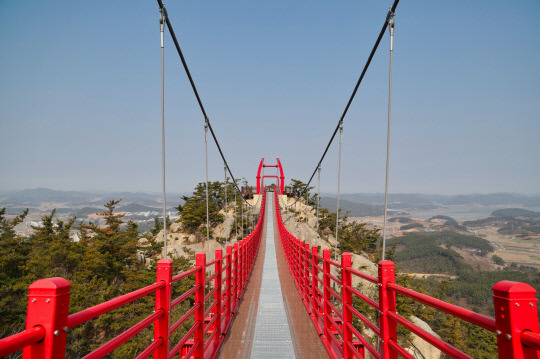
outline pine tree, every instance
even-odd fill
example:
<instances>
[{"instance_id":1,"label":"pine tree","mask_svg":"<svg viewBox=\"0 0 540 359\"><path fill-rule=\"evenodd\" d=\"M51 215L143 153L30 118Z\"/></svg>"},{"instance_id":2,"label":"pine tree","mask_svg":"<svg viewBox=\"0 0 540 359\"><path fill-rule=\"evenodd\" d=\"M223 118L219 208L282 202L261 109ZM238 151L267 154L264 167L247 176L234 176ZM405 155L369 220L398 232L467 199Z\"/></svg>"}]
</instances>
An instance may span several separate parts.
<instances>
[{"instance_id":1,"label":"pine tree","mask_svg":"<svg viewBox=\"0 0 540 359\"><path fill-rule=\"evenodd\" d=\"M0 337L14 334L24 329L24 318L26 311L26 299L27 287L20 283L25 274L24 267L26 260L31 248L27 240L16 235L14 228L23 221L28 212L28 209L11 220L5 218L6 211L3 207L0 211L0 325Z\"/></svg>"}]
</instances>

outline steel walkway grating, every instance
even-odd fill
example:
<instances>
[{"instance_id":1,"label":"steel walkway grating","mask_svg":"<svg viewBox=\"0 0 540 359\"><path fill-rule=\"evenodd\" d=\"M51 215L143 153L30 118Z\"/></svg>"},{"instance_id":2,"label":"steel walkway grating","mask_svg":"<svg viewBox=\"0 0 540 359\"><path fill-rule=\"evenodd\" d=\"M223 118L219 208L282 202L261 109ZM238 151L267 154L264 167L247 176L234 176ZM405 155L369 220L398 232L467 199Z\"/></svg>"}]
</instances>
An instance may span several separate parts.
<instances>
[{"instance_id":1,"label":"steel walkway grating","mask_svg":"<svg viewBox=\"0 0 540 359\"><path fill-rule=\"evenodd\" d=\"M273 224L272 200L267 203L270 209L267 212L266 253L265 254L260 294L259 298L255 330L251 354L251 358L257 359L276 358L295 358L289 325L283 301L275 250Z\"/></svg>"}]
</instances>

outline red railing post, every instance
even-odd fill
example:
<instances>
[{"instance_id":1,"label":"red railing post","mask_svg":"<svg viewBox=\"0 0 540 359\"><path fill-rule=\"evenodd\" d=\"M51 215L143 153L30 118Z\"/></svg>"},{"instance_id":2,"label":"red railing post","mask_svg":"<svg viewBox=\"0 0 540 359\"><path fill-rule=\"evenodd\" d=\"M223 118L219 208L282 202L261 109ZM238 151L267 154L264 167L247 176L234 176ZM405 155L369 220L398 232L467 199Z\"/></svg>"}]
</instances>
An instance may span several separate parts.
<instances>
[{"instance_id":1,"label":"red railing post","mask_svg":"<svg viewBox=\"0 0 540 359\"><path fill-rule=\"evenodd\" d=\"M540 352L535 349L524 346L521 342L521 334L525 331L530 331L534 333L540 333L537 308L536 290L528 284L509 281L501 281L493 286L497 341L499 358L510 359L536 359L540 358Z\"/></svg>"},{"instance_id":2,"label":"red railing post","mask_svg":"<svg viewBox=\"0 0 540 359\"><path fill-rule=\"evenodd\" d=\"M302 254L300 251L300 247L301 247L299 239L295 237L294 240L294 261L296 264L296 288L300 288L302 285L302 281L301 283L302 278L300 276L302 272L302 260L301 256Z\"/></svg>"},{"instance_id":3,"label":"red railing post","mask_svg":"<svg viewBox=\"0 0 540 359\"><path fill-rule=\"evenodd\" d=\"M227 305L229 313L228 312L229 317L232 317L233 310L232 308L233 304L232 295L233 291L232 284L233 286L232 275L232 267L233 263L232 256L232 247L233 246L229 245L226 248L227 257L226 264L227 265L226 274L227 278L226 283L227 291L226 289L227 302L226 306Z\"/></svg>"},{"instance_id":4,"label":"red railing post","mask_svg":"<svg viewBox=\"0 0 540 359\"><path fill-rule=\"evenodd\" d=\"M389 348L389 339L397 340L397 327L396 323L388 318L388 311L396 312L396 301L395 294L396 293L386 288L388 283L395 283L395 266L393 262L385 260L378 263L379 289L379 304L380 312L379 323L381 334L381 357L385 359L397 359L397 353Z\"/></svg>"},{"instance_id":5,"label":"red railing post","mask_svg":"<svg viewBox=\"0 0 540 359\"><path fill-rule=\"evenodd\" d=\"M352 285L352 278L351 273L346 270L352 267L352 257L350 253L344 253L341 255L342 273L342 280L343 284L342 289L342 306L343 326L342 330L343 334L343 359L353 358L353 354L350 349L348 344L352 344L352 332L348 325L348 324L352 324L352 313L349 306L352 306L352 294L347 288Z\"/></svg>"},{"instance_id":6,"label":"red railing post","mask_svg":"<svg viewBox=\"0 0 540 359\"><path fill-rule=\"evenodd\" d=\"M324 325L323 332L325 337L330 341L330 336L332 335L331 328L331 323L330 318L332 314L330 303L331 299L330 286L330 279L329 275L331 266L329 262L331 255L330 249L323 249L323 280L324 286L323 290L324 312L324 319L323 321Z\"/></svg>"},{"instance_id":7,"label":"red railing post","mask_svg":"<svg viewBox=\"0 0 540 359\"><path fill-rule=\"evenodd\" d=\"M23 359L59 359L65 357L66 338L66 334L68 330L67 321L69 312L70 284L65 278L55 277L54 278L42 279L35 282L29 286L26 328L28 330L39 325L45 329L45 336L43 340L24 348L23 353Z\"/></svg>"},{"instance_id":8,"label":"red railing post","mask_svg":"<svg viewBox=\"0 0 540 359\"><path fill-rule=\"evenodd\" d=\"M170 327L170 314L171 292L171 286L173 267L173 261L169 259L162 259L157 263L156 276L156 283L163 282L165 283L165 287L160 289L156 292L155 303L155 311L164 310L165 315L157 320L154 325L154 340L157 341L160 337L163 341L163 345L159 346L154 353L154 359L168 359L170 347L169 337Z\"/></svg>"},{"instance_id":9,"label":"red railing post","mask_svg":"<svg viewBox=\"0 0 540 359\"><path fill-rule=\"evenodd\" d=\"M241 297L243 292L244 286L244 281L245 261L246 261L245 254L245 241L244 239L239 242L239 272L238 299L239 301Z\"/></svg>"},{"instance_id":10,"label":"red railing post","mask_svg":"<svg viewBox=\"0 0 540 359\"><path fill-rule=\"evenodd\" d=\"M231 316L235 312L238 304L239 298L239 286L240 288L239 279L240 274L239 269L239 242L234 243L233 260L233 288L232 287L233 294L233 298L232 311Z\"/></svg>"},{"instance_id":11,"label":"red railing post","mask_svg":"<svg viewBox=\"0 0 540 359\"><path fill-rule=\"evenodd\" d=\"M304 245L304 279L304 286L305 284L304 292L305 302L308 309L308 311L311 315L310 302L310 277L309 262L310 246L307 242Z\"/></svg>"},{"instance_id":12,"label":"red railing post","mask_svg":"<svg viewBox=\"0 0 540 359\"><path fill-rule=\"evenodd\" d=\"M298 282L297 287L300 293L300 295L302 299L302 301L305 301L304 292L304 269L303 244L299 239L297 243L297 247L298 275Z\"/></svg>"},{"instance_id":13,"label":"red railing post","mask_svg":"<svg viewBox=\"0 0 540 359\"><path fill-rule=\"evenodd\" d=\"M250 276L253 265L254 259L254 253L255 247L254 245L256 241L256 229L254 229L250 238L250 241L248 247L248 256L249 260L248 271L248 277Z\"/></svg>"},{"instance_id":14,"label":"red railing post","mask_svg":"<svg viewBox=\"0 0 540 359\"><path fill-rule=\"evenodd\" d=\"M288 251L287 249L288 255L288 261L289 269L291 272L293 276L293 278L296 284L296 279L294 275L295 268L293 258L294 260L293 252L294 254L294 238L291 233L286 233L287 243Z\"/></svg>"},{"instance_id":15,"label":"red railing post","mask_svg":"<svg viewBox=\"0 0 540 359\"><path fill-rule=\"evenodd\" d=\"M297 281L296 272L295 251L295 244L296 238L291 234L290 233L289 240L289 257L290 255L289 264L290 270L292 274L295 284L296 286Z\"/></svg>"},{"instance_id":16,"label":"red railing post","mask_svg":"<svg viewBox=\"0 0 540 359\"><path fill-rule=\"evenodd\" d=\"M246 284L247 282L247 278L249 277L251 266L252 255L251 251L252 249L253 235L253 231L248 237L247 241L246 242Z\"/></svg>"},{"instance_id":17,"label":"red railing post","mask_svg":"<svg viewBox=\"0 0 540 359\"><path fill-rule=\"evenodd\" d=\"M319 313L318 300L318 280L317 282L318 274L318 246L313 246L311 250L312 252L312 299L312 315L317 317Z\"/></svg>"},{"instance_id":18,"label":"red railing post","mask_svg":"<svg viewBox=\"0 0 540 359\"><path fill-rule=\"evenodd\" d=\"M216 340L220 340L220 337L222 333L221 319L222 309L222 249L219 248L215 250L215 258L217 261L215 264L215 272L217 274L214 280L214 286L216 289L214 295L214 300L217 302L215 307L214 312L217 317L215 321L215 327L219 334L216 336Z\"/></svg>"},{"instance_id":19,"label":"red railing post","mask_svg":"<svg viewBox=\"0 0 540 359\"><path fill-rule=\"evenodd\" d=\"M243 285L243 289L242 293L244 292L247 285L247 281L249 273L250 260L249 255L249 244L251 241L251 235L248 240L245 241L244 246L244 270Z\"/></svg>"},{"instance_id":20,"label":"red railing post","mask_svg":"<svg viewBox=\"0 0 540 359\"><path fill-rule=\"evenodd\" d=\"M197 347L194 353L194 359L202 359L204 352L204 338L205 334L204 331L205 295L205 285L206 263L206 255L203 251L196 254L196 267L201 268L197 272L195 285L199 287L195 294L195 305L199 307L195 312L195 321L194 325L198 325L198 326L194 333L194 343Z\"/></svg>"}]
</instances>

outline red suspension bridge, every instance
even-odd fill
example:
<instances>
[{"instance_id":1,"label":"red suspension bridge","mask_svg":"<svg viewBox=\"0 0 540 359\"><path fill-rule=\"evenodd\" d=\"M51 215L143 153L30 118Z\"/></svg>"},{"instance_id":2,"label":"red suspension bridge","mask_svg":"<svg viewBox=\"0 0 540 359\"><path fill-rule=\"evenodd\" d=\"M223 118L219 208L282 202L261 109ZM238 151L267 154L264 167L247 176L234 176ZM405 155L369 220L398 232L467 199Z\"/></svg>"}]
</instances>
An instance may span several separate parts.
<instances>
[{"instance_id":1,"label":"red suspension bridge","mask_svg":"<svg viewBox=\"0 0 540 359\"><path fill-rule=\"evenodd\" d=\"M467 358L471 357L400 316L396 310L396 295L402 295L495 333L497 337L498 352L501 359L540 359L540 330L538 321L536 291L528 284L506 281L499 282L493 288L494 319L395 284L394 262L384 260L378 263L378 276L374 277L351 267L351 253L342 253L340 261L331 260L329 248L322 251L296 238L289 232L281 219L279 185L269 201L264 191L258 222L253 232L237 243L215 251L215 259L207 262L205 252L197 253L194 268L175 275L171 259L160 260L157 267L156 283L76 313L69 314L70 282L60 277L38 280L29 287L26 331L0 340L0 357L22 350L24 359L64 359L71 329L145 296L153 296L155 304L145 319L90 353L83 358L103 358L146 328L153 327L154 339L136 358L167 359L171 358L262 357L257 351L257 327L269 328L261 320L260 307L257 315L250 311L251 318L233 325L237 316L246 314L242 298L248 286L266 286L264 275L262 281L251 278L256 261L269 261L260 254L261 241L265 236L264 228L275 228L275 236L278 256L288 264L288 275L296 289L295 298L303 304L304 313L287 313L288 325L282 328L290 334L295 357L315 357L318 345L322 344L330 358L366 358L368 354L375 358L416 358L400 345L397 330L398 325L419 336L452 358ZM358 277L378 286L378 299L372 299L352 286L352 277ZM352 304L354 296L379 312L378 322L371 322L363 311ZM170 319L172 309L191 298L193 305L174 324ZM195 278L194 285L179 296L172 298L172 287L189 277ZM171 335L192 317L193 324L178 342L170 342ZM312 333L294 333L298 328L294 320L314 323L306 328ZM256 322L255 337L245 336L245 331ZM308 334L320 338L320 344L305 339ZM280 343L269 338L265 345L280 344L278 350L284 350ZM367 334L356 323L360 320L371 333ZM283 297L291 297L290 289L285 287ZM380 345L373 345L374 334ZM227 341L231 342L232 349L227 347Z\"/></svg>"},{"instance_id":2,"label":"red suspension bridge","mask_svg":"<svg viewBox=\"0 0 540 359\"><path fill-rule=\"evenodd\" d=\"M76 313L70 313L70 282L58 277L38 280L29 287L26 327L24 331L0 340L0 357L20 352L25 359L64 359L70 342L70 330L144 297L153 298L154 308L148 308L148 316L122 333L88 354L84 358L103 358L146 329L153 329L153 339L137 354L136 359L209 358L235 358L242 357L265 358L304 357L407 359L416 358L402 345L397 328L401 327L418 336L452 358L472 358L466 354L406 319L396 311L396 296L403 296L492 332L497 336L498 358L503 359L540 359L540 331L537 310L536 291L529 284L506 281L499 282L493 288L494 319L395 284L395 264L387 260L380 261L376 278L352 267L351 253L342 253L340 259L331 260L331 252L301 241L290 233L282 220L282 197L289 193L284 184L284 174L279 158L276 165L265 165L263 158L258 169L256 192L250 188L245 191L259 196L259 219L252 232L243 239L216 251L210 261L203 252L196 254L194 268L177 274L169 258L158 261L155 283ZM343 131L343 121L385 31L388 27L393 40L394 13L399 0L395 0L351 96L323 154L303 191L296 194L297 201L305 194L315 174L321 170L321 164L336 134ZM160 9L161 47L163 55L163 30L168 28L204 117L206 131L210 130L224 163L226 176L228 172L237 190L241 192L218 142L180 48L162 1L158 0ZM378 294L373 298L353 286L353 278L359 278L376 286ZM187 303L191 304L176 321L171 320L172 310ZM182 293L173 297L174 288L184 281L194 282ZM372 307L378 315L374 321L362 310L366 307ZM264 184L264 178L275 178L277 183L272 189ZM264 175L264 168L277 168L277 175ZM165 182L163 178L164 206L165 202ZM339 179L338 175L338 208L339 204ZM165 154L163 142L163 167Z\"/></svg>"}]
</instances>

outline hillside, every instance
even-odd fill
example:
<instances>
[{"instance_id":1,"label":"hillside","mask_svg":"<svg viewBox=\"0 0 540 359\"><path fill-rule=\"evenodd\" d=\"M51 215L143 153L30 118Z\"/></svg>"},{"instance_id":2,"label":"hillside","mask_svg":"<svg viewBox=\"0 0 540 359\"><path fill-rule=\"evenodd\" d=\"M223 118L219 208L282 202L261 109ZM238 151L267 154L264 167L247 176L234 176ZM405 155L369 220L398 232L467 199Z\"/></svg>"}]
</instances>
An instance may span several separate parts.
<instances>
[{"instance_id":1,"label":"hillside","mask_svg":"<svg viewBox=\"0 0 540 359\"><path fill-rule=\"evenodd\" d=\"M445 295L454 300L464 302L467 306L487 315L493 315L492 286L502 280L510 280L528 283L538 290L540 289L540 272L535 268L513 264L506 266L499 256L492 255L493 247L488 241L482 238L451 231L429 232L410 233L388 240L389 246L396 245L395 261L400 271L407 273L425 273L423 281L418 282L428 292L439 286L435 280L427 278L434 274L450 275L454 279L448 282L445 291Z\"/></svg>"},{"instance_id":2,"label":"hillside","mask_svg":"<svg viewBox=\"0 0 540 359\"><path fill-rule=\"evenodd\" d=\"M396 244L398 249L396 256L397 261L400 267L406 272L433 273L456 274L463 270L472 270L471 265L466 263L463 256L456 249L468 251L475 254L480 257L484 257L489 253L493 251L492 245L486 240L482 238L450 231L444 231L442 232L428 232L408 233L400 237L393 238L387 241L389 246Z\"/></svg>"},{"instance_id":3,"label":"hillside","mask_svg":"<svg viewBox=\"0 0 540 359\"><path fill-rule=\"evenodd\" d=\"M467 227L478 228L490 225L499 227L498 233L506 235L511 235L519 238L528 239L538 239L540 235L540 212L531 211L520 208L509 208L492 211L492 216L484 219L472 221L466 221L462 224Z\"/></svg>"},{"instance_id":4,"label":"hillside","mask_svg":"<svg viewBox=\"0 0 540 359\"><path fill-rule=\"evenodd\" d=\"M383 214L383 207L379 205L374 205L362 203L352 202L348 200L344 200L340 198L340 206L342 213L349 211L349 216L353 217L372 216L378 216ZM334 212L336 211L337 203L337 199L329 197L321 197L320 203L320 207L329 209L329 211Z\"/></svg>"},{"instance_id":5,"label":"hillside","mask_svg":"<svg viewBox=\"0 0 540 359\"><path fill-rule=\"evenodd\" d=\"M537 212L524 209L520 208L505 208L507 209L502 209L496 210L492 212L491 216L496 217L516 217L535 218L539 218L540 216L540 212Z\"/></svg>"},{"instance_id":6,"label":"hillside","mask_svg":"<svg viewBox=\"0 0 540 359\"><path fill-rule=\"evenodd\" d=\"M475 194L455 195L422 194L416 193L412 194L394 193L389 193L389 203L391 207L401 209L405 208L428 209L436 208L441 206L460 205L506 206L540 207L540 195L527 195L508 193ZM341 198L351 202L375 205L379 205L384 203L384 193L354 193L352 194L342 194ZM335 197L335 194L324 194L325 197Z\"/></svg>"}]
</instances>

